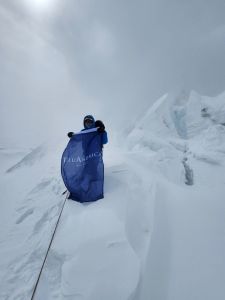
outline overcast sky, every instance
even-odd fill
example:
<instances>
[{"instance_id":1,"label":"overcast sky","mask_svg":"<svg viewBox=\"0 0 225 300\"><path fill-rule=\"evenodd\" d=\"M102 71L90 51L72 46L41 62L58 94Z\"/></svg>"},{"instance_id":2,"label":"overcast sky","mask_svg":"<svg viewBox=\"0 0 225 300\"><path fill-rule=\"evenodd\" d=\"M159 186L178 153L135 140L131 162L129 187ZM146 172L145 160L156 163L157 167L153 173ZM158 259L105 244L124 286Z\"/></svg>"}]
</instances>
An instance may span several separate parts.
<instances>
[{"instance_id":1,"label":"overcast sky","mask_svg":"<svg viewBox=\"0 0 225 300\"><path fill-rule=\"evenodd\" d=\"M225 0L142 0L136 1L126 0L2 0L0 7L0 106L1 145L36 145L50 135L59 136L65 132L81 128L83 115L91 113L105 122L109 130L122 128L134 119L149 105L166 92L181 89L194 89L203 94L216 95L225 90Z\"/></svg>"}]
</instances>

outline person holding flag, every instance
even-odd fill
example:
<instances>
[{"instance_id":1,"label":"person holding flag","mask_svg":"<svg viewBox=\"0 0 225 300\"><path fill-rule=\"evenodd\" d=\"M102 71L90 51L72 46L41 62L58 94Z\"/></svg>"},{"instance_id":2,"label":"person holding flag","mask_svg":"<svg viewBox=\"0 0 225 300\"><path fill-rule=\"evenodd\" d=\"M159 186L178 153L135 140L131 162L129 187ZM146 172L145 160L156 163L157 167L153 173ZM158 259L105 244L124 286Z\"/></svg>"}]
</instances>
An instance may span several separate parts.
<instances>
[{"instance_id":1,"label":"person holding flag","mask_svg":"<svg viewBox=\"0 0 225 300\"><path fill-rule=\"evenodd\" d=\"M81 203L95 201L104 198L104 166L102 152L103 145L108 143L108 136L103 122L99 120L96 121L92 115L88 115L84 117L83 123L84 127L79 133L70 132L67 134L70 139L68 144L62 155L61 164L61 174L66 187L70 194L68 198Z\"/></svg>"}]
</instances>

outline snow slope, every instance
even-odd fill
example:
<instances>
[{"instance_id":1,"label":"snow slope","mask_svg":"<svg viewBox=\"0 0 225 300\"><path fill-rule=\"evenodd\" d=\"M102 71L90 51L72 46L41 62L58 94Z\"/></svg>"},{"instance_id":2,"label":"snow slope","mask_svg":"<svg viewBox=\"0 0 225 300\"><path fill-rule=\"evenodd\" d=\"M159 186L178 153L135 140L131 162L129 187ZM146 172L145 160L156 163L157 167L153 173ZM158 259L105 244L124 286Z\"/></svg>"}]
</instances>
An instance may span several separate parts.
<instances>
[{"instance_id":1,"label":"snow slope","mask_svg":"<svg viewBox=\"0 0 225 300\"><path fill-rule=\"evenodd\" d=\"M28 151L24 156L15 152L7 151L1 152L1 160L4 160L3 168L1 168L1 180L0 185L2 198L1 203L0 236L0 243L1 247L0 254L0 299L29 299L30 293L38 272L42 258L45 252L56 220L59 213L61 202L61 191L63 187L62 183L58 175L58 163L56 164L58 157L53 155L54 151L46 145L41 145L35 149ZM7 158L5 153L7 152Z\"/></svg>"},{"instance_id":2,"label":"snow slope","mask_svg":"<svg viewBox=\"0 0 225 300\"><path fill-rule=\"evenodd\" d=\"M225 204L224 200L225 184L224 174L225 168L225 93L213 99L193 92L189 94L183 92L178 95L165 95L155 102L133 126L128 135L119 136L104 147L105 175L105 198L90 204L80 204L70 200L67 201L35 295L35 300L72 300L76 299L95 300L104 299L111 300L181 300L225 299ZM0 158L4 163L1 168L1 190L4 197L1 203L0 251L0 279L0 299L15 300L25 300L30 298L64 199L62 195L64 188L60 176L60 157L67 140L49 141L32 150L18 152L0 149Z\"/></svg>"},{"instance_id":3,"label":"snow slope","mask_svg":"<svg viewBox=\"0 0 225 300\"><path fill-rule=\"evenodd\" d=\"M157 179L155 199L154 222L151 243L143 274L143 278L140 282L135 299L185 299L225 299L225 288L224 284L225 276L225 217L225 204L224 200L225 184L224 174L225 168L225 129L223 116L225 116L225 94L221 95L215 99L201 96L192 91L189 96L181 94L176 97L166 95L155 103L155 109L148 111L144 119L140 121L128 137L132 148L145 153L149 151L155 153L155 172ZM152 127L151 120L156 120Z\"/></svg>"}]
</instances>

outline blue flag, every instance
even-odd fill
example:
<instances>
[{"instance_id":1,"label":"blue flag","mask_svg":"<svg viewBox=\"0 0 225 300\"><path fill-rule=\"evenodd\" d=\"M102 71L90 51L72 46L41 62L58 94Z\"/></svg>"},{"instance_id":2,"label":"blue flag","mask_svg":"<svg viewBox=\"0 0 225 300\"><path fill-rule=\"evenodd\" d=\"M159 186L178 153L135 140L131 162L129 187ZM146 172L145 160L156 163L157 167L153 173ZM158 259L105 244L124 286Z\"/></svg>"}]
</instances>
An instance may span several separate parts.
<instances>
[{"instance_id":1,"label":"blue flag","mask_svg":"<svg viewBox=\"0 0 225 300\"><path fill-rule=\"evenodd\" d=\"M104 166L102 156L102 139L96 128L82 131L72 136L66 148L63 153L61 163L61 172L64 183L70 193L70 199L80 202L86 202L95 201L104 197L103 189L104 181Z\"/></svg>"}]
</instances>

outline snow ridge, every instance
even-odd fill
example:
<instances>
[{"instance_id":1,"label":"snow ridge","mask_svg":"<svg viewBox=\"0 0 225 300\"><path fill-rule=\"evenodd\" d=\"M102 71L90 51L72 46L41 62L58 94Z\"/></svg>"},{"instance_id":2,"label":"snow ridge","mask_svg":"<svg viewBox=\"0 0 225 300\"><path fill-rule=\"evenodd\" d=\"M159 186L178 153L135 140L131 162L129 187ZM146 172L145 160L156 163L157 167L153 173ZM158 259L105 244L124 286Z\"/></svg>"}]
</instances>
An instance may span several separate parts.
<instances>
[{"instance_id":1,"label":"snow ridge","mask_svg":"<svg viewBox=\"0 0 225 300\"><path fill-rule=\"evenodd\" d=\"M139 300L154 299L165 300L224 299L225 293L224 281L225 275L225 265L224 261L225 245L224 231L225 223L225 205L224 201L225 185L224 177L225 167L225 94L212 98L202 96L193 91L189 93L182 92L177 95L166 94L157 101L135 125L121 145L109 144L104 149L105 173L105 198L94 203L82 204L69 200L67 201L37 289L35 300L97 300L101 299L114 300ZM0 300L29 300L31 295L64 199L61 193L65 190L60 177L60 158L67 140L56 142L50 141L24 154L13 152L7 153L8 149L0 149L0 158L4 163L0 170L2 175L0 185L4 197L0 222L0 256L4 258L0 263Z\"/></svg>"}]
</instances>

